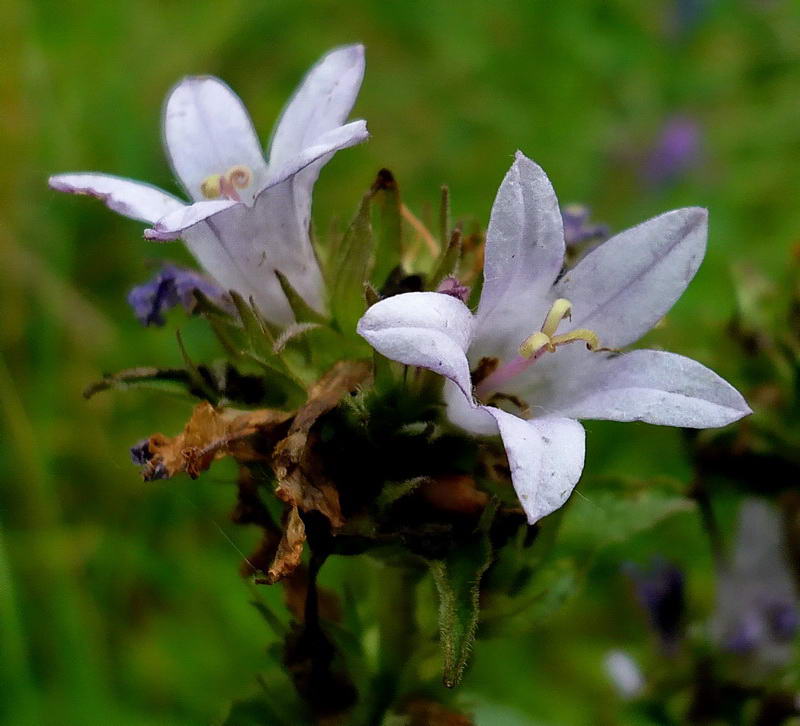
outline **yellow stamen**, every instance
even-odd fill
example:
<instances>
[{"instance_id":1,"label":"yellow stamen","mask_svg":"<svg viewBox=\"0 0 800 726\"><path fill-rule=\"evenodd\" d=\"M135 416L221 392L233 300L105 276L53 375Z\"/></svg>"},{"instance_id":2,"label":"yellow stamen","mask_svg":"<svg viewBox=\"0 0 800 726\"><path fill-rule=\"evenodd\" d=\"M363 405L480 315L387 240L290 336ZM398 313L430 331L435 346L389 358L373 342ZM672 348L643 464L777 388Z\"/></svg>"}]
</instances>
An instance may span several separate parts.
<instances>
[{"instance_id":1,"label":"yellow stamen","mask_svg":"<svg viewBox=\"0 0 800 726\"><path fill-rule=\"evenodd\" d=\"M555 301L547 315L540 331L549 337L554 336L559 325L564 319L571 317L571 304L569 300L561 298Z\"/></svg>"},{"instance_id":2,"label":"yellow stamen","mask_svg":"<svg viewBox=\"0 0 800 726\"><path fill-rule=\"evenodd\" d=\"M576 329L565 334L553 337L552 342L554 347L564 344L580 341L585 342L588 349L593 352L608 351L613 351L613 349L601 347L599 339L596 333L592 330L583 328L584 329Z\"/></svg>"},{"instance_id":3,"label":"yellow stamen","mask_svg":"<svg viewBox=\"0 0 800 726\"><path fill-rule=\"evenodd\" d=\"M530 358L544 348L551 352L555 351L555 346L552 344L550 336L543 332L536 332L530 336L523 342L519 348L520 355L525 358Z\"/></svg>"},{"instance_id":4,"label":"yellow stamen","mask_svg":"<svg viewBox=\"0 0 800 726\"><path fill-rule=\"evenodd\" d=\"M221 195L222 187L222 178L220 174L212 174L205 178L200 185L201 194L208 199L216 199Z\"/></svg>"},{"instance_id":5,"label":"yellow stamen","mask_svg":"<svg viewBox=\"0 0 800 726\"><path fill-rule=\"evenodd\" d=\"M248 187L252 182L253 178L253 174L250 168L244 165L235 165L226 172L225 176L235 188L242 189Z\"/></svg>"}]
</instances>

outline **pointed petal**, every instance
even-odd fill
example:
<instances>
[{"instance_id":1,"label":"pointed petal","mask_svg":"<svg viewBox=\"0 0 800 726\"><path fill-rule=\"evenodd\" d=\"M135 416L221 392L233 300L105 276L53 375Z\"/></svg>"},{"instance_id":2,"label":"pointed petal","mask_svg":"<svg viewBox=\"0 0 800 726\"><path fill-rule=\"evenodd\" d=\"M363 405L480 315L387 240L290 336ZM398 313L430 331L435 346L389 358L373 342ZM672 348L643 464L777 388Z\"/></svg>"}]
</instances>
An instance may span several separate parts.
<instances>
[{"instance_id":1,"label":"pointed petal","mask_svg":"<svg viewBox=\"0 0 800 726\"><path fill-rule=\"evenodd\" d=\"M49 186L58 191L91 196L101 200L111 209L130 218L150 223L155 222L166 214L182 209L186 205L181 200L151 185L120 177L97 173L70 173L52 176L49 180Z\"/></svg>"},{"instance_id":2,"label":"pointed petal","mask_svg":"<svg viewBox=\"0 0 800 726\"><path fill-rule=\"evenodd\" d=\"M504 356L521 344L526 337L540 326L547 311L544 298L561 270L565 249L562 218L554 191L544 171L518 151L515 161L501 184L493 206L487 236L484 269L484 281L480 303L477 313L477 355L491 354Z\"/></svg>"},{"instance_id":3,"label":"pointed petal","mask_svg":"<svg viewBox=\"0 0 800 726\"><path fill-rule=\"evenodd\" d=\"M230 200L215 200L194 203L183 207L163 217L157 221L153 228L145 229L144 238L155 241L168 241L179 239L186 230L222 212L242 203Z\"/></svg>"},{"instance_id":4,"label":"pointed petal","mask_svg":"<svg viewBox=\"0 0 800 726\"><path fill-rule=\"evenodd\" d=\"M559 415L582 419L604 419L620 421L642 421L655 424L696 428L707 428L724 426L749 414L751 410L739 392L717 374L694 360L672 353L650 350L636 350L625 354L599 360L593 365L585 364L583 373L574 377L547 405ZM565 380L571 377L565 372Z\"/></svg>"},{"instance_id":5,"label":"pointed petal","mask_svg":"<svg viewBox=\"0 0 800 726\"><path fill-rule=\"evenodd\" d=\"M684 208L661 215L617 235L601 245L581 260L573 270L568 271L556 287L557 296L566 298L572 302L572 328L587 328L596 331L603 347L621 348L635 342L669 311L694 276L704 256L707 236L707 210L699 208Z\"/></svg>"},{"instance_id":6,"label":"pointed petal","mask_svg":"<svg viewBox=\"0 0 800 726\"><path fill-rule=\"evenodd\" d=\"M319 167L311 180L311 187L316 179L319 169L336 151L356 145L366 140L369 135L365 121L359 120L330 130L315 138L313 142L291 157L280 163L272 165L266 185L270 186L280 182L296 174L315 162L319 162Z\"/></svg>"},{"instance_id":7,"label":"pointed petal","mask_svg":"<svg viewBox=\"0 0 800 726\"><path fill-rule=\"evenodd\" d=\"M164 108L163 121L164 142L174 170L192 199L199 201L206 198L201 190L202 182L211 175L224 174L233 166L244 165L252 171L252 181L247 187L238 191L242 200L249 201L264 184L267 170L260 144L251 120L241 100L225 83L213 76L187 77L177 84L168 95Z\"/></svg>"},{"instance_id":8,"label":"pointed petal","mask_svg":"<svg viewBox=\"0 0 800 726\"><path fill-rule=\"evenodd\" d=\"M308 146L314 144L319 136L341 125L347 118L354 103L364 75L364 48L359 44L331 50L311 69L285 108L275 128L270 146L270 166L282 166Z\"/></svg>"},{"instance_id":9,"label":"pointed petal","mask_svg":"<svg viewBox=\"0 0 800 726\"><path fill-rule=\"evenodd\" d=\"M310 164L339 149L359 142L365 138L367 134L364 122L354 122L321 137L318 143L308 148L284 167L271 174L266 187L259 192L259 197L272 188L285 182ZM211 200L196 202L162 218L152 228L145 231L145 237L152 240L167 241L180 238L185 230L203 221L210 220L217 215L239 205L245 207L241 214L246 214L247 205L231 200ZM282 218L289 215L300 207L310 210L311 189L296 190L294 198L284 200L289 206L279 210ZM307 212L303 223L298 222L301 228L307 229L309 221ZM300 193L301 200L297 198Z\"/></svg>"},{"instance_id":10,"label":"pointed petal","mask_svg":"<svg viewBox=\"0 0 800 726\"><path fill-rule=\"evenodd\" d=\"M566 501L580 478L583 469L585 453L585 432L580 423L568 418L544 418L525 420L494 407L484 407L495 418L507 453L513 485L531 524L561 507Z\"/></svg>"},{"instance_id":11,"label":"pointed petal","mask_svg":"<svg viewBox=\"0 0 800 726\"><path fill-rule=\"evenodd\" d=\"M469 365L465 354L472 336L473 322L472 314L464 304L451 296L433 292L417 292L398 295L383 300L370 307L358 323L357 332L363 337L380 353L386 357L404 364L427 368L448 378L458 385L465 396L471 398L471 387Z\"/></svg>"}]
</instances>

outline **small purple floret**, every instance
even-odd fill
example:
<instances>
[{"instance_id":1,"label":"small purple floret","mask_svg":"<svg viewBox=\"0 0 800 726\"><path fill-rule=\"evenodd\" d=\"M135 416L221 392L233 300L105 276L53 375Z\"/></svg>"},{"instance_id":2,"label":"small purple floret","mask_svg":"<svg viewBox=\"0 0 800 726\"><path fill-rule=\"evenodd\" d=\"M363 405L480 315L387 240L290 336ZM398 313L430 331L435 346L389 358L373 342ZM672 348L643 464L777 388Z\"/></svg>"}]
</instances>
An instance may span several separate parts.
<instances>
[{"instance_id":1,"label":"small purple floret","mask_svg":"<svg viewBox=\"0 0 800 726\"><path fill-rule=\"evenodd\" d=\"M587 206L579 204L571 204L560 208L563 222L565 242L567 247L574 246L590 240L602 239L608 237L610 231L606 225L590 223L590 210Z\"/></svg>"},{"instance_id":2,"label":"small purple floret","mask_svg":"<svg viewBox=\"0 0 800 726\"><path fill-rule=\"evenodd\" d=\"M702 130L698 122L687 116L674 116L665 121L658 138L647 159L643 171L645 177L652 183L658 185L673 181L698 165L700 160Z\"/></svg>"},{"instance_id":3,"label":"small purple floret","mask_svg":"<svg viewBox=\"0 0 800 726\"><path fill-rule=\"evenodd\" d=\"M470 292L470 287L461 284L457 278L451 276L443 279L437 288L436 292L449 295L458 299L462 302L466 304L469 298Z\"/></svg>"},{"instance_id":4,"label":"small purple floret","mask_svg":"<svg viewBox=\"0 0 800 726\"><path fill-rule=\"evenodd\" d=\"M132 307L137 318L143 325L163 326L165 323L164 312L180 304L190 313L195 307L194 289L198 290L215 303L226 309L230 308L231 304L226 292L212 280L193 270L173 265L167 264L149 281L133 288L128 295L128 302Z\"/></svg>"},{"instance_id":5,"label":"small purple floret","mask_svg":"<svg viewBox=\"0 0 800 726\"><path fill-rule=\"evenodd\" d=\"M149 439L147 438L140 441L132 447L130 449L130 454L133 464L140 466L145 466L152 457L152 453L149 448Z\"/></svg>"},{"instance_id":6,"label":"small purple floret","mask_svg":"<svg viewBox=\"0 0 800 726\"><path fill-rule=\"evenodd\" d=\"M684 576L681 570L673 564L661 559L654 561L647 570L632 564L625 568L634 585L637 599L646 612L651 625L658 635L664 647L669 650L674 649L681 637L685 606L685 587Z\"/></svg>"}]
</instances>

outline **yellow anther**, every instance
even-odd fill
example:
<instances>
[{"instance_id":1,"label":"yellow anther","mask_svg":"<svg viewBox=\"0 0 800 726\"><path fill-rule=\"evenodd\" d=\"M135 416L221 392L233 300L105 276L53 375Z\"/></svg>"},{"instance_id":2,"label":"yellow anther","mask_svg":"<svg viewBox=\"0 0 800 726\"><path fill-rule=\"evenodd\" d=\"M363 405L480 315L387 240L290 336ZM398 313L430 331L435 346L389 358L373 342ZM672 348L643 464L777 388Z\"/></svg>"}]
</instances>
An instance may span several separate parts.
<instances>
[{"instance_id":1,"label":"yellow anther","mask_svg":"<svg viewBox=\"0 0 800 726\"><path fill-rule=\"evenodd\" d=\"M555 346L552 344L550 336L543 332L536 332L530 336L523 342L519 348L520 355L525 358L530 358L544 348L551 352L555 350Z\"/></svg>"},{"instance_id":2,"label":"yellow anther","mask_svg":"<svg viewBox=\"0 0 800 726\"><path fill-rule=\"evenodd\" d=\"M225 176L227 179L235 188L242 189L247 187L252 183L253 177L252 169L245 165L236 165L227 170Z\"/></svg>"},{"instance_id":3,"label":"yellow anther","mask_svg":"<svg viewBox=\"0 0 800 726\"><path fill-rule=\"evenodd\" d=\"M549 337L554 336L559 325L564 319L571 317L571 304L569 300L561 298L555 301L547 315L540 331Z\"/></svg>"},{"instance_id":4,"label":"yellow anther","mask_svg":"<svg viewBox=\"0 0 800 726\"><path fill-rule=\"evenodd\" d=\"M206 199L216 199L221 195L222 189L222 178L220 174L212 174L205 178L200 185L201 192Z\"/></svg>"},{"instance_id":5,"label":"yellow anther","mask_svg":"<svg viewBox=\"0 0 800 726\"><path fill-rule=\"evenodd\" d=\"M553 337L552 342L554 347L560 345L580 341L585 342L588 349L594 352L601 350L609 350L601 348L598 336L593 330L585 329L576 329L565 334Z\"/></svg>"}]
</instances>

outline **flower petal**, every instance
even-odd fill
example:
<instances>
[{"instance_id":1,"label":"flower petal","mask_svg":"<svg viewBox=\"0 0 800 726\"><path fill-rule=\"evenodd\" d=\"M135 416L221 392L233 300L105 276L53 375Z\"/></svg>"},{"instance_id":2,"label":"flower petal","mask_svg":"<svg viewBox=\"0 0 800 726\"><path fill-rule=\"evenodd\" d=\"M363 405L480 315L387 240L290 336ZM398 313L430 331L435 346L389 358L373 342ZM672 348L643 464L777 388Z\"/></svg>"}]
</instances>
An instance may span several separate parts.
<instances>
[{"instance_id":1,"label":"flower petal","mask_svg":"<svg viewBox=\"0 0 800 726\"><path fill-rule=\"evenodd\" d=\"M359 121L339 128L320 138L317 144L306 149L283 168L271 172L264 188L259 192L259 196L263 195L267 190L285 182L309 165L326 155L331 154L337 150L358 143L367 137L365 122ZM196 202L158 220L154 227L145 231L145 238L164 242L181 238L186 229L239 205L243 207L241 211L244 215L249 207L233 200L211 200ZM287 199L289 207L282 210L282 217L291 209L305 209L304 223L298 222L303 229L307 229L309 220L311 189L304 188L300 191L296 190L295 195L300 194L300 199Z\"/></svg>"},{"instance_id":2,"label":"flower petal","mask_svg":"<svg viewBox=\"0 0 800 726\"><path fill-rule=\"evenodd\" d=\"M163 115L163 129L165 146L174 170L193 200L202 200L206 198L201 189L202 182L212 175L224 174L233 167L241 165L248 167L253 178L246 188L237 190L243 201L250 202L265 181L267 169L262 150L251 120L240 98L221 80L208 76L186 77L174 87L167 97Z\"/></svg>"},{"instance_id":3,"label":"flower petal","mask_svg":"<svg viewBox=\"0 0 800 726\"><path fill-rule=\"evenodd\" d=\"M357 332L363 337L380 353L386 357L404 364L427 368L448 378L458 385L465 396L471 398L471 386L469 366L465 353L471 340L473 328L473 317L468 308L454 297L433 292L414 292L394 296L381 301L370 307L358 323Z\"/></svg>"},{"instance_id":4,"label":"flower petal","mask_svg":"<svg viewBox=\"0 0 800 726\"><path fill-rule=\"evenodd\" d=\"M553 400L544 400L543 405L563 416L582 419L605 419L619 421L642 421L655 424L696 428L707 428L724 426L749 414L751 410L739 392L717 374L696 361L673 353L651 350L637 350L621 355L597 360L596 364L590 366L591 360L586 360L582 374L574 376L565 373L565 387L553 395ZM598 355L586 353L594 359Z\"/></svg>"},{"instance_id":5,"label":"flower petal","mask_svg":"<svg viewBox=\"0 0 800 726\"><path fill-rule=\"evenodd\" d=\"M352 45L332 50L313 66L283 111L274 131L270 146L270 166L284 165L308 146L315 144L318 137L342 124L350 113L364 76L364 48L360 45Z\"/></svg>"},{"instance_id":6,"label":"flower petal","mask_svg":"<svg viewBox=\"0 0 800 726\"><path fill-rule=\"evenodd\" d=\"M704 256L707 234L707 210L699 208L685 208L663 214L612 237L581 260L575 268L567 272L556 286L556 295L572 301L572 328L588 328L596 332L603 346L617 348L626 346L636 341L667 313L693 278Z\"/></svg>"},{"instance_id":7,"label":"flower petal","mask_svg":"<svg viewBox=\"0 0 800 726\"><path fill-rule=\"evenodd\" d=\"M476 406L471 395L467 397L457 385L448 379L443 388L443 396L447 409L447 418L455 425L475 435L498 435L498 428L496 422L483 406Z\"/></svg>"},{"instance_id":8,"label":"flower petal","mask_svg":"<svg viewBox=\"0 0 800 726\"><path fill-rule=\"evenodd\" d=\"M185 203L173 196L151 185L120 177L97 173L68 173L50 177L49 186L58 191L91 196L101 200L111 209L127 217L146 222L153 223L165 215L185 208Z\"/></svg>"},{"instance_id":9,"label":"flower petal","mask_svg":"<svg viewBox=\"0 0 800 726\"><path fill-rule=\"evenodd\" d=\"M171 241L180 238L186 230L236 205L245 206L240 202L229 200L200 201L180 208L156 221L153 227L145 230L144 237L149 240L158 241Z\"/></svg>"},{"instance_id":10,"label":"flower petal","mask_svg":"<svg viewBox=\"0 0 800 726\"><path fill-rule=\"evenodd\" d=\"M366 140L369 135L365 121L359 120L330 130L317 137L312 144L305 147L295 155L278 164L272 164L266 186L272 186L305 169L316 162L319 164L310 182L312 187L321 167L336 151L356 145Z\"/></svg>"},{"instance_id":11,"label":"flower petal","mask_svg":"<svg viewBox=\"0 0 800 726\"><path fill-rule=\"evenodd\" d=\"M510 466L513 485L531 524L561 507L566 501L580 478L583 469L585 454L585 431L579 422L568 418L542 418L525 420L494 407L485 407L486 411L494 417L499 428Z\"/></svg>"},{"instance_id":12,"label":"flower petal","mask_svg":"<svg viewBox=\"0 0 800 726\"><path fill-rule=\"evenodd\" d=\"M565 248L562 218L554 191L544 171L521 153L517 152L515 161L501 184L493 206L487 235L482 295L477 313L477 356L492 354L505 357L524 341L526 337L540 326L547 311L544 299L562 267Z\"/></svg>"}]
</instances>

